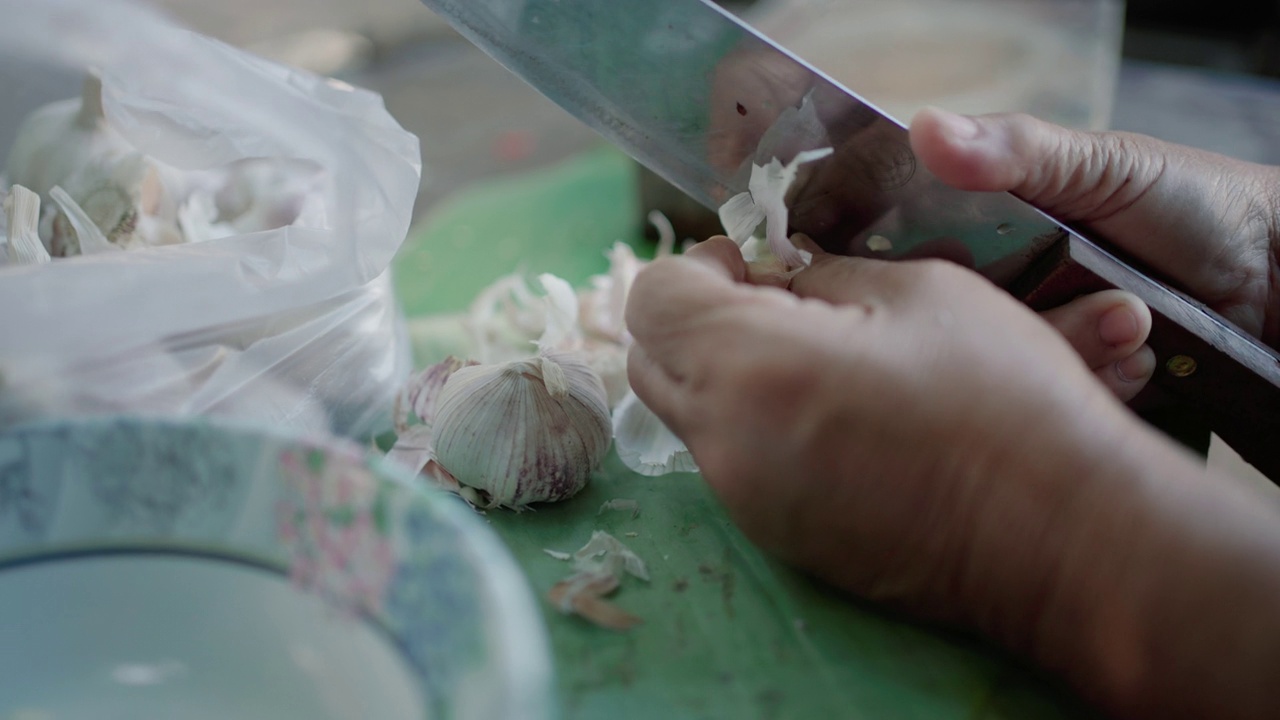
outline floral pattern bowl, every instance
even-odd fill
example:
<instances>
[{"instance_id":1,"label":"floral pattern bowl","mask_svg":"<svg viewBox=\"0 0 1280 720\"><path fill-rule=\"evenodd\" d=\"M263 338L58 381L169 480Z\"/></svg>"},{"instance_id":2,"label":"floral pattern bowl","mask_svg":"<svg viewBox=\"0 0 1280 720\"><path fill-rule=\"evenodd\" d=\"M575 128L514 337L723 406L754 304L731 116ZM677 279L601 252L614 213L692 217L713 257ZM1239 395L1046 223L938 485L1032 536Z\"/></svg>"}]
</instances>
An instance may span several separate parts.
<instances>
[{"instance_id":1,"label":"floral pattern bowl","mask_svg":"<svg viewBox=\"0 0 1280 720\"><path fill-rule=\"evenodd\" d=\"M0 436L0 669L0 719L45 720L115 717L247 718L418 719L550 718L554 713L550 650L536 601L515 561L483 520L454 498L422 489L409 477L341 441L292 437L255 428L204 421L107 418L48 423L9 429Z\"/></svg>"}]
</instances>

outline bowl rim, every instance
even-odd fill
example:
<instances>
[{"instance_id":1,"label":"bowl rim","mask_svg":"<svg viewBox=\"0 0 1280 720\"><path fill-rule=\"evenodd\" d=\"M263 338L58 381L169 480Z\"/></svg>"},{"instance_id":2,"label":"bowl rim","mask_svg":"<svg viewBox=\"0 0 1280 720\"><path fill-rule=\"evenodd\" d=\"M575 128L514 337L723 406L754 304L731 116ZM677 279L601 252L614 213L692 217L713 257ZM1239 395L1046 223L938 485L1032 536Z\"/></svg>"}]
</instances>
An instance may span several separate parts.
<instances>
[{"instance_id":1,"label":"bowl rim","mask_svg":"<svg viewBox=\"0 0 1280 720\"><path fill-rule=\"evenodd\" d=\"M476 573L485 606L485 651L502 680L500 688L487 688L491 695L479 704L480 718L510 718L524 720L550 720L558 707L554 685L554 661L548 631L537 598L526 575L501 537L461 500L416 480L409 471L350 438L311 431L298 431L253 420L216 417L181 417L139 414L108 414L95 416L43 418L0 428L0 437L26 433L77 432L83 429L127 425L165 430L199 428L202 432L251 438L257 437L285 445L355 458L377 483L391 483L405 492L425 498L463 538Z\"/></svg>"}]
</instances>

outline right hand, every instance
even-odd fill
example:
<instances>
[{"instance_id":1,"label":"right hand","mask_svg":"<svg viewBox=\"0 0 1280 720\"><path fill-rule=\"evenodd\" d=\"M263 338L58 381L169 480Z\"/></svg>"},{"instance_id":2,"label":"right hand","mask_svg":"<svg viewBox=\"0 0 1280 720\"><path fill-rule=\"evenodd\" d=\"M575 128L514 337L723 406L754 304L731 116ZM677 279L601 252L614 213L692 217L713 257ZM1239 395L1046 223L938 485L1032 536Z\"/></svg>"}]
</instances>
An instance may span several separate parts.
<instances>
[{"instance_id":1,"label":"right hand","mask_svg":"<svg viewBox=\"0 0 1280 720\"><path fill-rule=\"evenodd\" d=\"M964 190L1010 192L1061 220L1080 223L1156 270L1244 330L1275 348L1280 342L1280 168L1263 166L1130 133L1073 131L1019 113L968 117L929 108L917 112L909 129L913 151L935 175L948 184Z\"/></svg>"}]
</instances>

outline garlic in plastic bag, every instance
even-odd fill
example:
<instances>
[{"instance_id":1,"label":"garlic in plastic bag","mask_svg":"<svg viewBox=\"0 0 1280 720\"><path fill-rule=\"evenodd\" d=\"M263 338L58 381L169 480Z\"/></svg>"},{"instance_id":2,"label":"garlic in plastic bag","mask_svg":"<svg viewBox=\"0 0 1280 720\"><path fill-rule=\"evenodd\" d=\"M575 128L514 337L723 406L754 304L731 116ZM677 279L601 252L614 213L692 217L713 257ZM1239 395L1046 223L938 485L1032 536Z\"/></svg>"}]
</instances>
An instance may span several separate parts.
<instances>
[{"instance_id":1,"label":"garlic in plastic bag","mask_svg":"<svg viewBox=\"0 0 1280 720\"><path fill-rule=\"evenodd\" d=\"M9 180L12 184L22 185L43 196L94 159L109 158L133 152L134 148L108 125L103 111L102 98L103 87L100 74L90 70L85 76L80 96L48 104L34 111L23 121L10 148L6 169Z\"/></svg>"},{"instance_id":2,"label":"garlic in plastic bag","mask_svg":"<svg viewBox=\"0 0 1280 720\"><path fill-rule=\"evenodd\" d=\"M131 0L0 0L0 75L9 101L0 113L0 158L18 183L34 170L48 174L32 181L41 196L41 240L67 254L37 268L4 267L0 304L24 310L0 335L0 396L20 394L42 382L67 387L44 402L24 405L39 417L141 411L184 416L222 414L296 430L363 436L385 429L388 407L411 368L401 311L395 301L388 266L407 232L420 179L418 140L396 123L377 94L269 61L177 25L149 4ZM210 221L235 231L195 244L179 224L179 209L197 192L210 200ZM126 172L131 155L145 172ZM99 78L84 79L85 68L99 69ZM252 189L237 195L231 183Z\"/></svg>"}]
</instances>

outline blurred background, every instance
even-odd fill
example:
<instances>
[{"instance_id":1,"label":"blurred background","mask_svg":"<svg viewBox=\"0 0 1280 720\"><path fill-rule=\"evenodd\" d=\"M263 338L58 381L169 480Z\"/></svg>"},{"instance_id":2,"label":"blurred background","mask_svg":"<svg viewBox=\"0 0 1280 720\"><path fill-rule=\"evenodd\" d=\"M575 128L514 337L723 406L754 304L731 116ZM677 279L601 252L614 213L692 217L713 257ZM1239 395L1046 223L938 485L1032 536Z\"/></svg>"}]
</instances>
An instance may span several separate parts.
<instances>
[{"instance_id":1,"label":"blurred background","mask_svg":"<svg viewBox=\"0 0 1280 720\"><path fill-rule=\"evenodd\" d=\"M1087 99L1095 114L1072 124L1073 115L1056 118L1069 124L1135 130L1257 161L1280 163L1280 105L1273 86L1280 81L1280 0L1221 0L1212 4L1190 0L939 0L752 0L724 5L766 26L790 16L788 27L777 31L805 55L800 36L815 28L845 28L837 23L813 21L838 11L862 17L873 11L907 23L918 22L943 43L935 52L955 54L955 47L991 47L991 43L962 28L929 17L931 4L975 17L1005 18L1015 4L1042 19L1031 26L1085 51L1096 63L1083 69L1051 65L1033 80L1041 85L1073 78L1088 85L1064 91ZM596 136L472 47L415 0L366 0L359 4L336 0L153 0L190 27L236 45L380 92L395 118L422 139L424 170L418 212L425 213L445 196L482 179L542 167L600 143ZM849 42L833 55L827 45L815 44L813 61L836 75L838 67L865 67L854 51L867 43ZM1000 87L1001 79L991 73L1023 64L986 56L974 60L973 73L986 72L991 86ZM870 96L886 66L906 72L895 56L864 77L845 80ZM1061 19L1062 8L1086 6L1092 23L1070 25ZM897 50L935 70L957 66L890 43ZM917 103L932 100L926 93L903 104L899 117ZM859 23L849 22L849 37L854 37ZM904 86L895 75L886 84ZM981 108L982 96L969 96Z\"/></svg>"}]
</instances>

